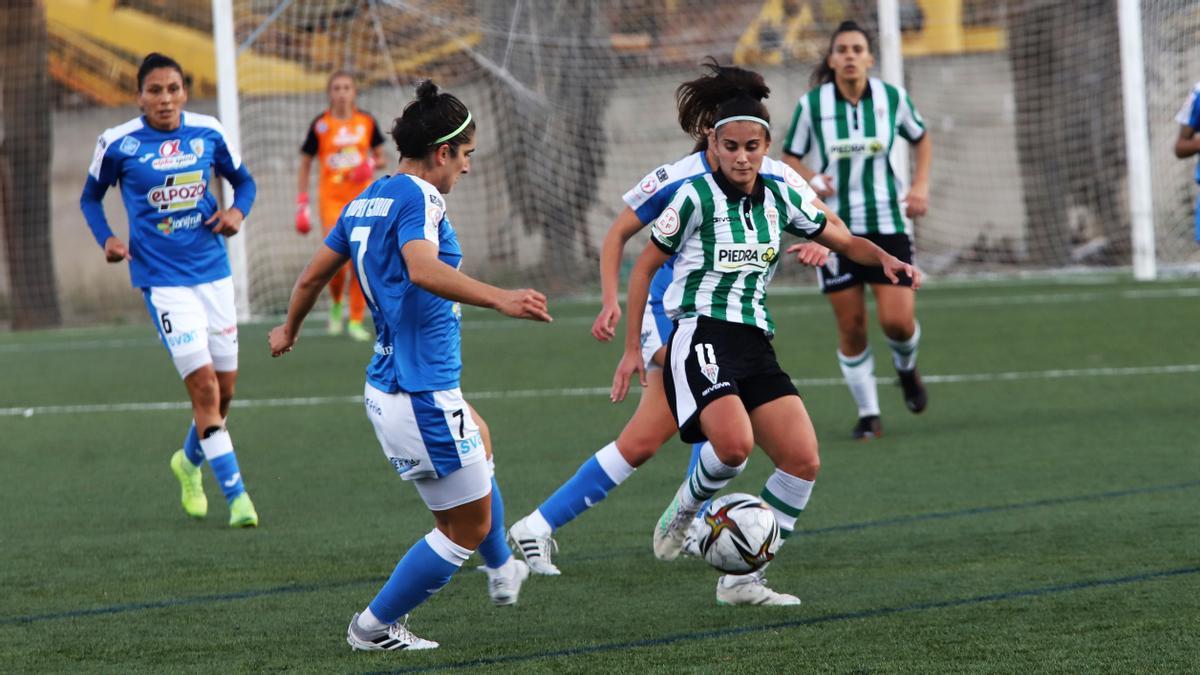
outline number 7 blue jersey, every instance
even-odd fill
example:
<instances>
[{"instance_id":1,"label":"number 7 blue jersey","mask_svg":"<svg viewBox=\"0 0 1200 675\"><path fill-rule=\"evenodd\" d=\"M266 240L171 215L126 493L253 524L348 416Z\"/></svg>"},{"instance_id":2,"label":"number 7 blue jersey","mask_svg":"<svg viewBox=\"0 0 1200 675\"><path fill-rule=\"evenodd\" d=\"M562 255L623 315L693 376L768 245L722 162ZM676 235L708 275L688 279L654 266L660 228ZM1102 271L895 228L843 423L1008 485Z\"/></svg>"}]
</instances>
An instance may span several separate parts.
<instances>
[{"instance_id":1,"label":"number 7 blue jersey","mask_svg":"<svg viewBox=\"0 0 1200 675\"><path fill-rule=\"evenodd\" d=\"M433 185L415 176L402 174L377 180L344 208L341 215L325 241L327 248L351 259L376 327L375 354L367 368L367 381L385 393L440 391L459 387L461 370L460 333L461 310L458 304L413 285L401 249L412 240L427 240L437 245L439 260L457 269L463 257L454 230L445 214L445 201Z\"/></svg>"}]
</instances>

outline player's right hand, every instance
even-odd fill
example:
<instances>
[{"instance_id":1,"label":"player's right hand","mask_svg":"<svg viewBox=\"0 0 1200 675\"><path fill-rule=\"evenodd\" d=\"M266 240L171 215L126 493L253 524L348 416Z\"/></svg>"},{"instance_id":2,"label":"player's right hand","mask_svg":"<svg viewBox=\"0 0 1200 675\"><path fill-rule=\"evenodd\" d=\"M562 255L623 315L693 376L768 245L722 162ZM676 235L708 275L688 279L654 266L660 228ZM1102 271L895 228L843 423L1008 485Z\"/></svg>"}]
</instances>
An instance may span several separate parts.
<instances>
[{"instance_id":1,"label":"player's right hand","mask_svg":"<svg viewBox=\"0 0 1200 675\"><path fill-rule=\"evenodd\" d=\"M638 373L638 379L643 388L647 385L645 369L640 349L631 350L627 348L622 357L614 374L613 382L610 397L611 402L616 403L623 401L628 392L633 373Z\"/></svg>"},{"instance_id":2,"label":"player's right hand","mask_svg":"<svg viewBox=\"0 0 1200 675\"><path fill-rule=\"evenodd\" d=\"M797 255L796 259L798 263L815 267L819 267L826 264L830 251L827 247L815 242L804 242L806 243L794 244L786 248L786 253L794 253Z\"/></svg>"},{"instance_id":3,"label":"player's right hand","mask_svg":"<svg viewBox=\"0 0 1200 675\"><path fill-rule=\"evenodd\" d=\"M599 341L606 342L612 339L616 335L615 330L623 313L618 302L609 303L605 302L600 312L594 321L591 332L594 338Z\"/></svg>"},{"instance_id":4,"label":"player's right hand","mask_svg":"<svg viewBox=\"0 0 1200 675\"><path fill-rule=\"evenodd\" d=\"M496 310L507 316L538 321L549 322L554 321L548 312L547 298L541 293L532 289L505 290L497 304Z\"/></svg>"},{"instance_id":5,"label":"player's right hand","mask_svg":"<svg viewBox=\"0 0 1200 675\"><path fill-rule=\"evenodd\" d=\"M104 252L107 262L112 263L118 263L128 259L133 259L125 243L115 236L111 236L105 241L104 248Z\"/></svg>"},{"instance_id":6,"label":"player's right hand","mask_svg":"<svg viewBox=\"0 0 1200 675\"><path fill-rule=\"evenodd\" d=\"M297 232L302 235L306 235L311 229L311 221L308 208L309 204L308 193L300 193L297 198L297 210L295 218L295 227Z\"/></svg>"},{"instance_id":7,"label":"player's right hand","mask_svg":"<svg viewBox=\"0 0 1200 675\"><path fill-rule=\"evenodd\" d=\"M281 324L270 331L268 335L268 341L271 353L273 357L278 357L286 353L291 351L295 343L296 339L287 329L285 324Z\"/></svg>"}]
</instances>

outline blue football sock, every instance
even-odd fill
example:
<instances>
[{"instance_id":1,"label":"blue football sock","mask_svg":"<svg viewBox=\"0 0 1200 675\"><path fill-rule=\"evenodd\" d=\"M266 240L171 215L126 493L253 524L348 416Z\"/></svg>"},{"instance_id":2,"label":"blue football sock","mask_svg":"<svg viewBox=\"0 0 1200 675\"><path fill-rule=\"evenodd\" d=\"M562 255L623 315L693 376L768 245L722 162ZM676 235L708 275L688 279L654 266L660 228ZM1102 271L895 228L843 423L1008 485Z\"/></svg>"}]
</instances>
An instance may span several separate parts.
<instances>
[{"instance_id":1,"label":"blue football sock","mask_svg":"<svg viewBox=\"0 0 1200 675\"><path fill-rule=\"evenodd\" d=\"M443 588L472 552L455 544L439 531L435 529L411 547L397 565L389 579L370 603L369 609L383 624L392 624Z\"/></svg>"},{"instance_id":2,"label":"blue football sock","mask_svg":"<svg viewBox=\"0 0 1200 675\"><path fill-rule=\"evenodd\" d=\"M493 475L491 492L492 506L491 513L492 523L490 531L478 548L478 549L488 568L497 569L506 563L512 556L512 552L508 544L507 539L503 498L497 482Z\"/></svg>"},{"instance_id":3,"label":"blue football sock","mask_svg":"<svg viewBox=\"0 0 1200 675\"><path fill-rule=\"evenodd\" d=\"M538 510L554 530L558 529L604 499L610 490L625 480L634 470L619 453L615 443L610 443L582 464L577 473L539 506Z\"/></svg>"},{"instance_id":4,"label":"blue football sock","mask_svg":"<svg viewBox=\"0 0 1200 675\"><path fill-rule=\"evenodd\" d=\"M696 466L700 459L700 452L706 443L696 443L692 445L692 450L687 471L685 475L685 479L689 479ZM698 519L703 517L708 506L712 500L708 499L702 504L695 517Z\"/></svg>"},{"instance_id":5,"label":"blue football sock","mask_svg":"<svg viewBox=\"0 0 1200 675\"><path fill-rule=\"evenodd\" d=\"M199 443L218 481L226 499L229 503L238 496L246 491L231 440L227 431L222 428L205 438L200 439Z\"/></svg>"},{"instance_id":6,"label":"blue football sock","mask_svg":"<svg viewBox=\"0 0 1200 675\"><path fill-rule=\"evenodd\" d=\"M186 459L194 466L200 466L204 460L204 454L199 443L199 439L194 422L190 425L188 433L184 440L183 447Z\"/></svg>"}]
</instances>

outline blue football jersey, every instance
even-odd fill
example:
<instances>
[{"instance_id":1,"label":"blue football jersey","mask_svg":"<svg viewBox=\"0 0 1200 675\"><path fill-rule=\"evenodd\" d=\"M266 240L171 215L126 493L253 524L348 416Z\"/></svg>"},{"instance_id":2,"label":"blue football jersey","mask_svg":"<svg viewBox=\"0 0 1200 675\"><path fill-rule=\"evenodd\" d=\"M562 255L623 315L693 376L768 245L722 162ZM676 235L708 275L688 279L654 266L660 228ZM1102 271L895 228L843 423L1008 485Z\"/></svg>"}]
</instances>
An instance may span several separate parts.
<instances>
[{"instance_id":1,"label":"blue football jersey","mask_svg":"<svg viewBox=\"0 0 1200 675\"><path fill-rule=\"evenodd\" d=\"M680 187L695 177L711 173L712 169L707 162L705 151L698 151L682 158L673 163L660 166L645 176L641 182L626 192L622 199L635 213L642 224L647 225L655 221L670 202ZM661 306L662 299L673 278L673 269L677 256L672 256L656 273L651 282L649 293L649 302L653 307ZM783 179L785 163L765 156L760 171L765 178Z\"/></svg>"},{"instance_id":2,"label":"blue football jersey","mask_svg":"<svg viewBox=\"0 0 1200 675\"><path fill-rule=\"evenodd\" d=\"M223 127L216 118L184 111L180 127L170 131L156 130L141 117L107 130L99 137L80 205L99 245L114 235L105 218L101 200L109 187L119 184L130 227L129 240L131 281L134 287L169 286L190 286L230 276L230 269L223 235L214 234L205 222L219 207L209 187L216 173L228 179L235 188L234 205L248 216L255 194L255 183L243 166L240 157L229 148Z\"/></svg>"},{"instance_id":3,"label":"blue football jersey","mask_svg":"<svg viewBox=\"0 0 1200 675\"><path fill-rule=\"evenodd\" d=\"M377 330L376 352L367 368L367 380L375 387L387 393L440 391L459 387L461 368L460 305L412 284L401 250L410 241L424 239L437 244L439 260L457 269L463 257L454 229L446 215L445 201L434 186L415 176L400 174L379 179L346 206L324 243L330 249L351 259Z\"/></svg>"},{"instance_id":4,"label":"blue football jersey","mask_svg":"<svg viewBox=\"0 0 1200 675\"><path fill-rule=\"evenodd\" d=\"M1185 125L1190 127L1195 131L1200 132L1200 82L1196 83L1176 116L1176 121L1181 125ZM1195 174L1195 181L1200 184L1200 162L1198 162Z\"/></svg>"}]
</instances>

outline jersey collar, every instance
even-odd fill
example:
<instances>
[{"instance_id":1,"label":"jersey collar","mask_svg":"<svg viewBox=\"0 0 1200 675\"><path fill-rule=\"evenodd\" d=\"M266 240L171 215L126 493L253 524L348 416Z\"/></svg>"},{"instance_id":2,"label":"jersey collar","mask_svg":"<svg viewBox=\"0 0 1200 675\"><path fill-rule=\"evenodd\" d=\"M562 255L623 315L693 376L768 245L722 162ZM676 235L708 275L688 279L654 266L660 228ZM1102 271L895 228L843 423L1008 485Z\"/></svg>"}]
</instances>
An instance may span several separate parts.
<instances>
[{"instance_id":1,"label":"jersey collar","mask_svg":"<svg viewBox=\"0 0 1200 675\"><path fill-rule=\"evenodd\" d=\"M859 101L860 104L864 100L872 98L872 92L873 88L871 85L871 80L869 77L862 96ZM849 103L849 100L844 97L840 89L835 82L832 82L835 99L839 99Z\"/></svg>"},{"instance_id":2,"label":"jersey collar","mask_svg":"<svg viewBox=\"0 0 1200 675\"><path fill-rule=\"evenodd\" d=\"M762 204L765 200L765 184L761 172L756 176L754 187L749 195L743 192L729 180L719 168L713 174L714 180L719 188L725 195L728 199L740 199L749 197L752 202L756 204Z\"/></svg>"}]
</instances>

